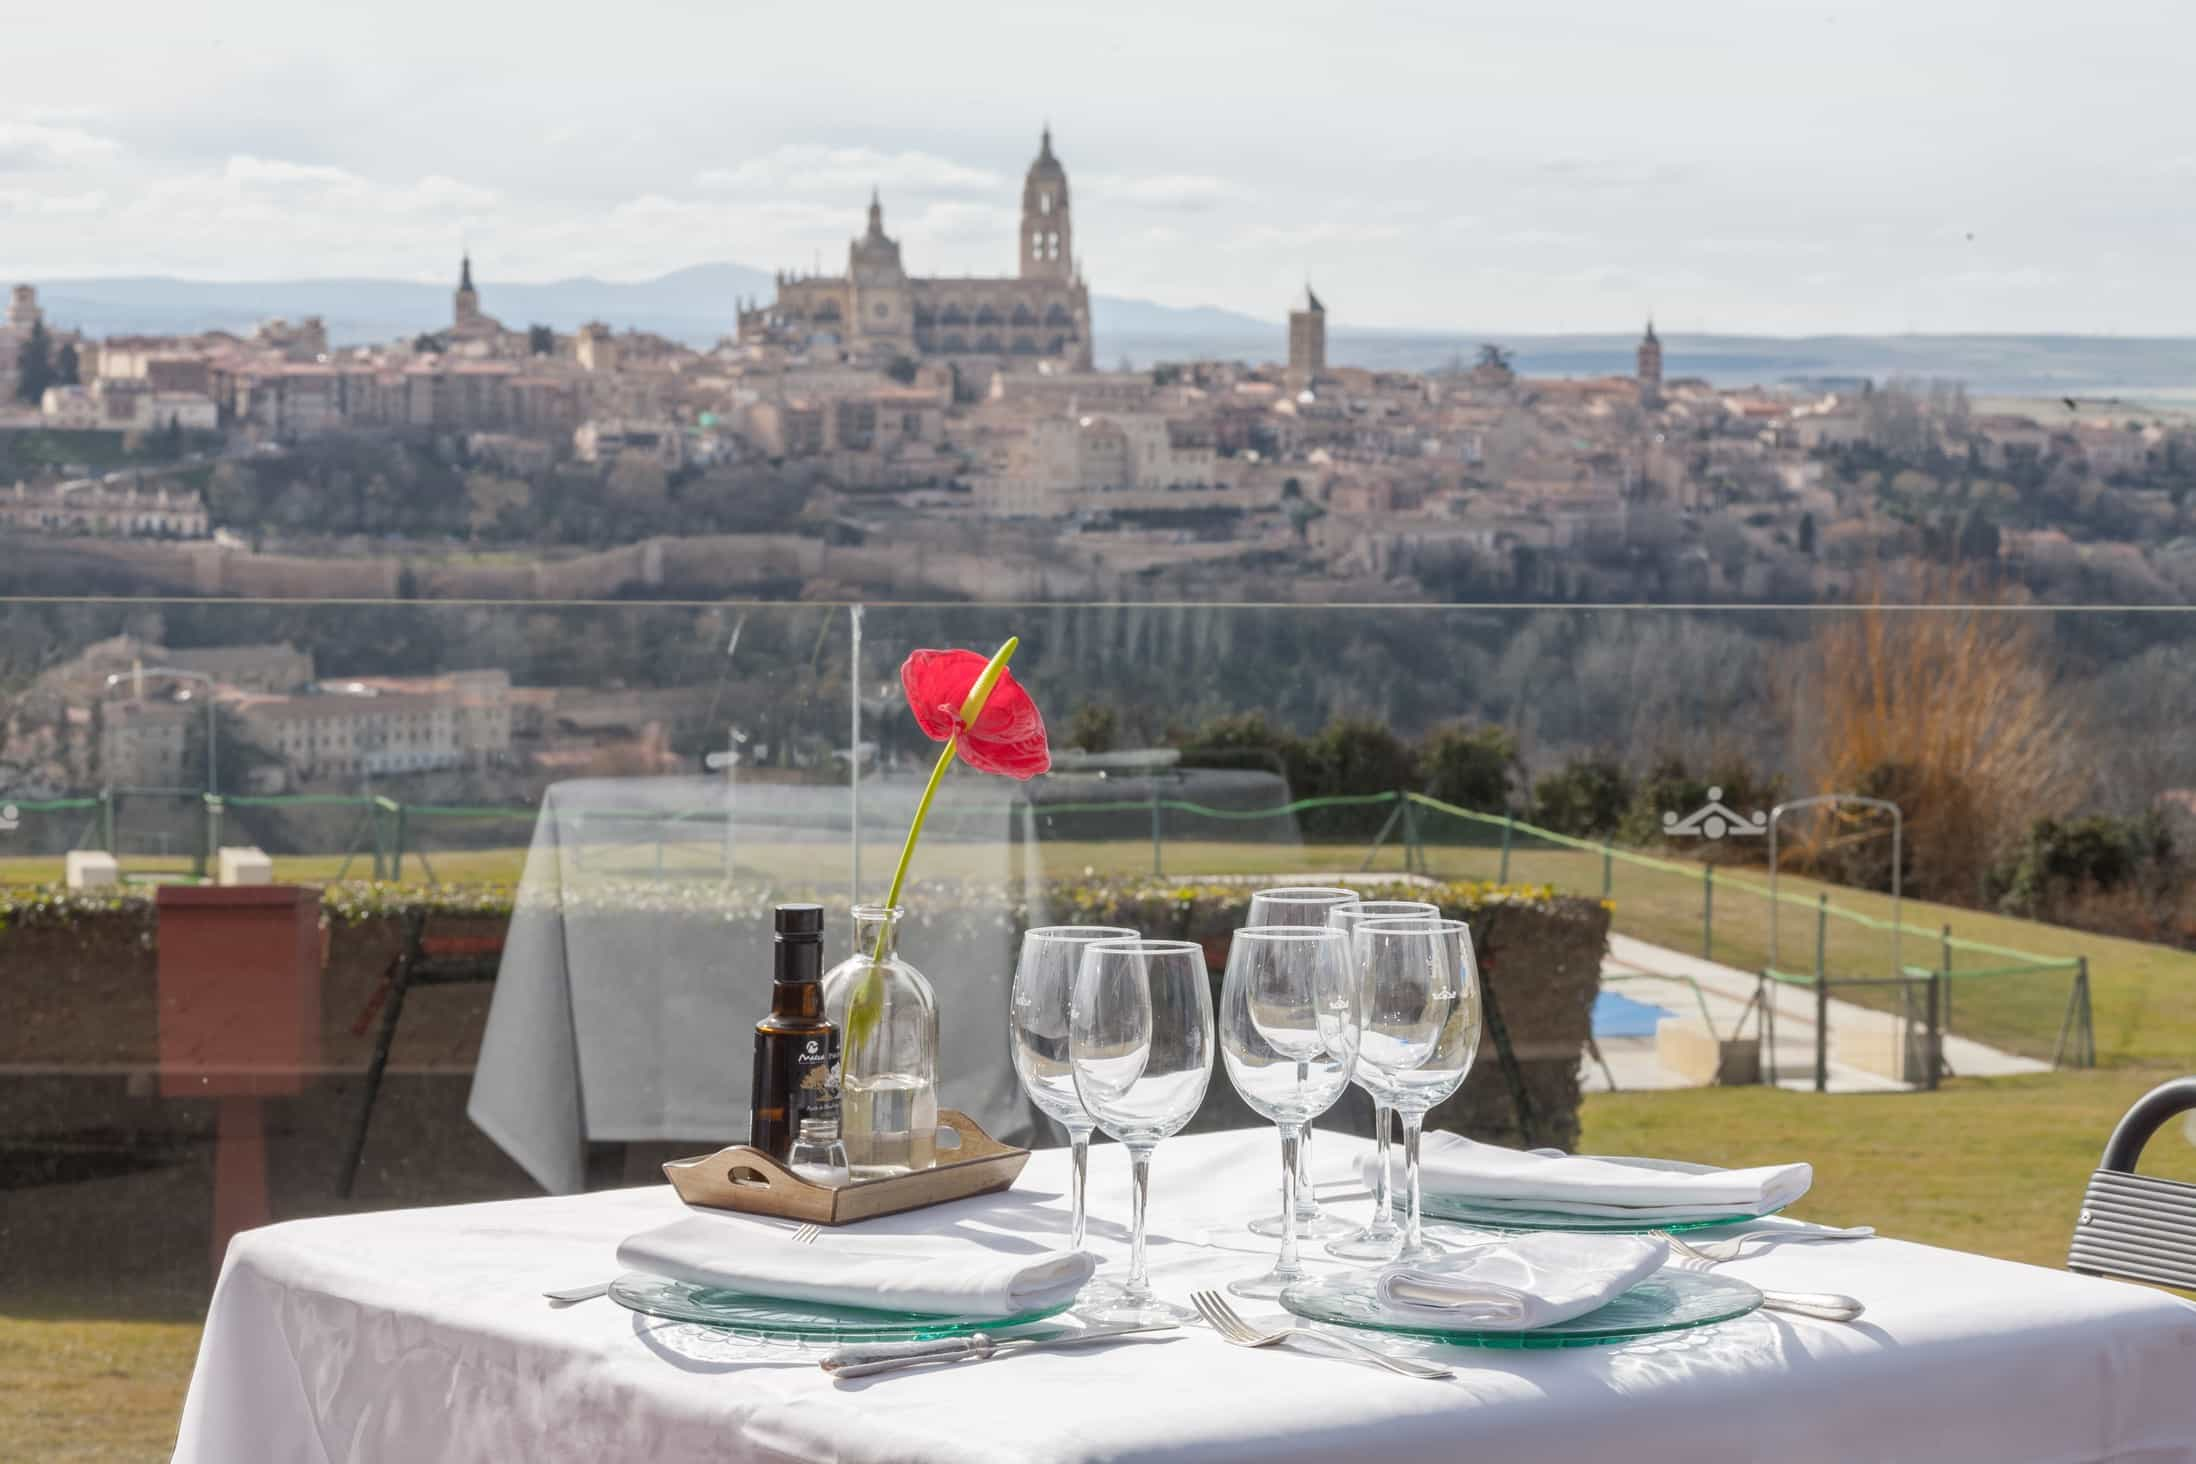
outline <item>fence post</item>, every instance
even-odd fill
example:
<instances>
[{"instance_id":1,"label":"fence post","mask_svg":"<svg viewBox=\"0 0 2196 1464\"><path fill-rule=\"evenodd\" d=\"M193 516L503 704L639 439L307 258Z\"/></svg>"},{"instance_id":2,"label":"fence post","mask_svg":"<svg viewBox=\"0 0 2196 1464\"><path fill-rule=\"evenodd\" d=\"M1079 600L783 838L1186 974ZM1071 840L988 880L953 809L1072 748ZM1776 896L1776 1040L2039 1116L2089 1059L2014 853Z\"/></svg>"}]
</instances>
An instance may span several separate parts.
<instances>
[{"instance_id":1,"label":"fence post","mask_svg":"<svg viewBox=\"0 0 2196 1464\"><path fill-rule=\"evenodd\" d=\"M1944 1030L1949 1034L1953 1021L1953 986L1951 980L1954 965L1951 928L1949 922L1941 926L1940 938L1941 952L1941 968L1944 974L1942 1019Z\"/></svg>"},{"instance_id":2,"label":"fence post","mask_svg":"<svg viewBox=\"0 0 2196 1464\"><path fill-rule=\"evenodd\" d=\"M393 879L401 883L407 836L407 805L400 803L396 806L394 840ZM659 874L660 870L660 835L659 831Z\"/></svg>"},{"instance_id":3,"label":"fence post","mask_svg":"<svg viewBox=\"0 0 2196 1464\"><path fill-rule=\"evenodd\" d=\"M2088 963L2086 955L2079 958L2079 967L2084 1037L2085 1067L2094 1069L2097 1065Z\"/></svg>"},{"instance_id":4,"label":"fence post","mask_svg":"<svg viewBox=\"0 0 2196 1464\"><path fill-rule=\"evenodd\" d=\"M2072 1063L2078 1067L2094 1067L2096 1060L2088 974L2087 956L2075 957L2075 974L2052 1059L2052 1068L2057 1069L2068 1059L2069 1038L2073 1042Z\"/></svg>"},{"instance_id":5,"label":"fence post","mask_svg":"<svg viewBox=\"0 0 2196 1464\"><path fill-rule=\"evenodd\" d=\"M219 794L206 794L204 800L206 831L206 844L204 856L207 867L212 869L217 879L219 871L218 858L223 818L223 801Z\"/></svg>"},{"instance_id":6,"label":"fence post","mask_svg":"<svg viewBox=\"0 0 2196 1464\"><path fill-rule=\"evenodd\" d=\"M1814 974L1816 1017L1816 1035L1815 1092L1826 1093L1827 1073L1827 997L1826 972L1827 894L1818 894L1818 914Z\"/></svg>"},{"instance_id":7,"label":"fence post","mask_svg":"<svg viewBox=\"0 0 2196 1464\"><path fill-rule=\"evenodd\" d=\"M373 839L373 878L377 883L387 878L386 865L385 833L383 827L383 810L378 800L369 801L368 809Z\"/></svg>"},{"instance_id":8,"label":"fence post","mask_svg":"<svg viewBox=\"0 0 2196 1464\"><path fill-rule=\"evenodd\" d=\"M1509 880L1510 860L1514 820L1506 812L1503 816L1503 831L1497 884L1507 884Z\"/></svg>"},{"instance_id":9,"label":"fence post","mask_svg":"<svg viewBox=\"0 0 2196 1464\"><path fill-rule=\"evenodd\" d=\"M1771 1036L1770 980L1766 969L1757 974L1757 989L1755 999L1758 1053L1757 1062L1757 1083L1775 1086L1774 1055ZM1734 1026L1732 1035L1735 1041L1742 1035L1738 1026Z\"/></svg>"},{"instance_id":10,"label":"fence post","mask_svg":"<svg viewBox=\"0 0 2196 1464\"><path fill-rule=\"evenodd\" d=\"M1940 1021L1940 989L1949 994L1948 974L1932 971L1928 978L1926 1009L1925 1090L1935 1091L1939 1088L1942 1044Z\"/></svg>"},{"instance_id":11,"label":"fence post","mask_svg":"<svg viewBox=\"0 0 2196 1464\"><path fill-rule=\"evenodd\" d=\"M1605 841L1602 852L1602 873L1601 896L1604 901L1611 899L1613 886L1613 855L1611 843Z\"/></svg>"},{"instance_id":12,"label":"fence post","mask_svg":"<svg viewBox=\"0 0 2196 1464\"><path fill-rule=\"evenodd\" d=\"M116 855L116 829L114 789L110 786L103 786L100 792L101 847L110 855Z\"/></svg>"},{"instance_id":13,"label":"fence post","mask_svg":"<svg viewBox=\"0 0 2196 1464\"><path fill-rule=\"evenodd\" d=\"M1703 959L1712 960L1713 865L1703 864Z\"/></svg>"},{"instance_id":14,"label":"fence post","mask_svg":"<svg viewBox=\"0 0 2196 1464\"><path fill-rule=\"evenodd\" d=\"M1407 804L1399 793L1397 805L1381 826L1365 858L1361 863L1359 873L1369 872L1379 853L1404 816ZM1409 855L1407 845L1405 851L1406 873L1408 869Z\"/></svg>"},{"instance_id":15,"label":"fence post","mask_svg":"<svg viewBox=\"0 0 2196 1464\"><path fill-rule=\"evenodd\" d=\"M1428 874L1428 870L1415 803L1406 796L1404 806L1404 832L1406 848L1405 873Z\"/></svg>"},{"instance_id":16,"label":"fence post","mask_svg":"<svg viewBox=\"0 0 2196 1464\"><path fill-rule=\"evenodd\" d=\"M1152 847L1152 873L1154 877L1162 876L1162 843L1161 810L1159 794L1159 776L1156 770L1151 774L1151 795L1150 816Z\"/></svg>"}]
</instances>

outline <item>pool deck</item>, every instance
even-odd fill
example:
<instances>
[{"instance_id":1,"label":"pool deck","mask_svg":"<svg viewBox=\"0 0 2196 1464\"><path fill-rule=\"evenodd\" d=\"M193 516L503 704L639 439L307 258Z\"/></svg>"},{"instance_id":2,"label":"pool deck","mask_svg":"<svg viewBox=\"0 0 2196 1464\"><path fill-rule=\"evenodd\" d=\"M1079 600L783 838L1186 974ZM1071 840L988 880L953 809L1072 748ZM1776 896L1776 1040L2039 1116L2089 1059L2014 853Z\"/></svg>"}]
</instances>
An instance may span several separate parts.
<instances>
[{"instance_id":1,"label":"pool deck","mask_svg":"<svg viewBox=\"0 0 2196 1464\"><path fill-rule=\"evenodd\" d=\"M1744 1015L1746 1033L1755 1032L1755 1018L1746 1011L1760 987L1757 974L1612 933L1603 964L1604 988L1666 1010L1671 1020L1711 1026L1720 1037L1731 1038ZM1827 1089L1834 1092L1906 1091L1910 1086L1849 1060L1862 1045L1880 1048L1896 1041L1897 1017L1833 997L1828 1003L1829 1025ZM1696 1084L1663 1064L1652 1036L1599 1038L1600 1063L1590 1053L1581 1067L1585 1091L1671 1089ZM1771 982L1768 989L1775 1013L1773 1067L1783 1088L1813 1088L1816 1009L1811 991ZM1949 1034L1943 1040L1943 1055L1953 1073L1963 1076L1997 1076L2048 1071L2050 1065Z\"/></svg>"}]
</instances>

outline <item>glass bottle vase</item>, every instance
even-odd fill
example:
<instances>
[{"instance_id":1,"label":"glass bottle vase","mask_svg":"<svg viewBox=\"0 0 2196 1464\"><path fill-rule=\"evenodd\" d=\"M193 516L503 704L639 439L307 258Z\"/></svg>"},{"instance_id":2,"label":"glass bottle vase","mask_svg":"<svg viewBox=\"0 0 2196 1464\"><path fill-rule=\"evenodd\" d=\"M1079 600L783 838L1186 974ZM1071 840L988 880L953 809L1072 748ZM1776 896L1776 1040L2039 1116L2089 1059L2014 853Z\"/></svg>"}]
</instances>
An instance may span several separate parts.
<instances>
[{"instance_id":1,"label":"glass bottle vase","mask_svg":"<svg viewBox=\"0 0 2196 1464\"><path fill-rule=\"evenodd\" d=\"M823 977L824 1012L840 1033L841 1134L853 1180L883 1178L929 1167L933 1163L938 1107L936 1093L937 1015L935 998L929 981L897 953L896 940L904 909L858 905L854 910L854 951ZM858 1037L850 1028L850 1014L864 985L873 980L876 1020Z\"/></svg>"}]
</instances>

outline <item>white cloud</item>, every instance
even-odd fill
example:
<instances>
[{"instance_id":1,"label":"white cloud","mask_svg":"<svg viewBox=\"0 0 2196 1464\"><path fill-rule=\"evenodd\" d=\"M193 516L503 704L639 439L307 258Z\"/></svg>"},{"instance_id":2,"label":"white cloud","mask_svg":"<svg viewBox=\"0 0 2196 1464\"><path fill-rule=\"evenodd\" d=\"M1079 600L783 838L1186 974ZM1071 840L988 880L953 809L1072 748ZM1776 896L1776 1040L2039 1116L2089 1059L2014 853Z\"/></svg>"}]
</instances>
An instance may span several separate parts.
<instances>
[{"instance_id":1,"label":"white cloud","mask_svg":"<svg viewBox=\"0 0 2196 1464\"><path fill-rule=\"evenodd\" d=\"M918 150L887 152L867 147L835 147L818 144L786 144L728 169L707 169L696 175L696 185L707 190L777 194L788 192L863 195L873 186L890 193L896 191L920 194L1004 192L1011 186L999 174Z\"/></svg>"},{"instance_id":2,"label":"white cloud","mask_svg":"<svg viewBox=\"0 0 2196 1464\"><path fill-rule=\"evenodd\" d=\"M1099 202L1192 212L1209 210L1225 203L1247 200L1253 196L1251 191L1236 183L1210 174L1172 173L1145 175L1100 174L1086 178L1071 177L1071 187L1087 198Z\"/></svg>"},{"instance_id":3,"label":"white cloud","mask_svg":"<svg viewBox=\"0 0 2196 1464\"><path fill-rule=\"evenodd\" d=\"M1326 244L1365 244L1387 242L1400 238L1404 231L1399 226L1374 219L1339 216L1290 225L1257 224L1229 241L1225 247L1239 251L1258 251L1285 248L1293 249Z\"/></svg>"},{"instance_id":4,"label":"white cloud","mask_svg":"<svg viewBox=\"0 0 2196 1464\"><path fill-rule=\"evenodd\" d=\"M105 206L105 194L96 190L71 194L49 194L23 189L0 189L0 208L19 214L36 215L65 215L95 213Z\"/></svg>"},{"instance_id":5,"label":"white cloud","mask_svg":"<svg viewBox=\"0 0 2196 1464\"><path fill-rule=\"evenodd\" d=\"M1777 258L1803 255L1818 256L1828 252L1830 246L1819 240L1732 236L1728 237L1696 237L1683 241L1683 247L1691 252L1717 257L1744 258Z\"/></svg>"},{"instance_id":6,"label":"white cloud","mask_svg":"<svg viewBox=\"0 0 2196 1464\"><path fill-rule=\"evenodd\" d=\"M1532 227L1501 232L1492 236L1497 242L1533 248L1572 248L1591 245L1597 242L1592 236L1579 233Z\"/></svg>"},{"instance_id":7,"label":"white cloud","mask_svg":"<svg viewBox=\"0 0 2196 1464\"><path fill-rule=\"evenodd\" d=\"M1945 282L1954 288L2012 291L2044 289L2056 283L2057 277L2050 272L2033 266L1999 269L1978 269L1959 272L1949 276Z\"/></svg>"},{"instance_id":8,"label":"white cloud","mask_svg":"<svg viewBox=\"0 0 2196 1464\"><path fill-rule=\"evenodd\" d=\"M997 242L1011 256L1019 220L1018 211L993 205L956 202L941 202L930 205L908 223L905 234L915 241L974 241ZM887 229L893 232L894 226L888 210Z\"/></svg>"},{"instance_id":9,"label":"white cloud","mask_svg":"<svg viewBox=\"0 0 2196 1464\"><path fill-rule=\"evenodd\" d=\"M0 121L0 171L28 171L106 162L118 156L121 150L119 143L72 125Z\"/></svg>"},{"instance_id":10,"label":"white cloud","mask_svg":"<svg viewBox=\"0 0 2196 1464\"><path fill-rule=\"evenodd\" d=\"M283 186L292 185L338 186L347 187L363 185L364 180L342 169L324 165L303 164L248 155L236 155L229 158L223 170L223 177L229 182L246 187L262 185Z\"/></svg>"}]
</instances>

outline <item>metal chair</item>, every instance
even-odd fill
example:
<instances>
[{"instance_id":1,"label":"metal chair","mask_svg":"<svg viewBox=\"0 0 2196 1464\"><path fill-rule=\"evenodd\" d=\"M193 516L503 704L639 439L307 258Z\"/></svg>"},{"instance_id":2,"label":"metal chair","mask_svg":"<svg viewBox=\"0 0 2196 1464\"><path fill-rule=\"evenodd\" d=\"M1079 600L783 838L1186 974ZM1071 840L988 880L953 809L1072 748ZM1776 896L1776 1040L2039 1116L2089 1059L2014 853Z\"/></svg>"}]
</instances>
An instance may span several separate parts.
<instances>
[{"instance_id":1,"label":"metal chair","mask_svg":"<svg viewBox=\"0 0 2196 1464\"><path fill-rule=\"evenodd\" d=\"M2196 1290L2196 1184L2136 1174L2133 1167L2145 1144L2166 1121L2196 1107L2196 1077L2186 1077L2160 1085L2136 1102L2117 1125L2088 1184L2069 1248L2069 1270Z\"/></svg>"}]
</instances>

